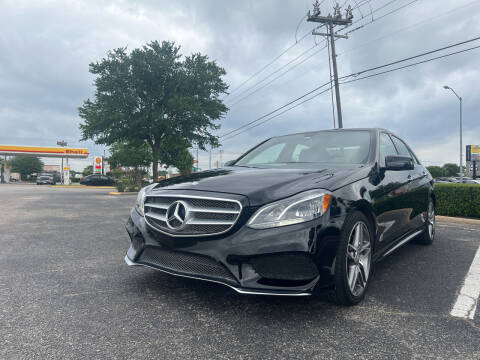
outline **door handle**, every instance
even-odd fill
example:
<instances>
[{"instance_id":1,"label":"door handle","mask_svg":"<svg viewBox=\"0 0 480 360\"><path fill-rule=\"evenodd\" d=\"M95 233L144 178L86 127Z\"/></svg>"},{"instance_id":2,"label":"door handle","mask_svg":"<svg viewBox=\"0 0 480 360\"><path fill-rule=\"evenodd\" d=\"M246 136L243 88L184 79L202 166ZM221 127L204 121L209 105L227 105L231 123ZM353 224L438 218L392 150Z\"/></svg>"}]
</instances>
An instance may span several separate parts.
<instances>
[{"instance_id":1,"label":"door handle","mask_svg":"<svg viewBox=\"0 0 480 360\"><path fill-rule=\"evenodd\" d=\"M410 183L413 179L411 175L408 175L407 178L407 179Z\"/></svg>"}]
</instances>

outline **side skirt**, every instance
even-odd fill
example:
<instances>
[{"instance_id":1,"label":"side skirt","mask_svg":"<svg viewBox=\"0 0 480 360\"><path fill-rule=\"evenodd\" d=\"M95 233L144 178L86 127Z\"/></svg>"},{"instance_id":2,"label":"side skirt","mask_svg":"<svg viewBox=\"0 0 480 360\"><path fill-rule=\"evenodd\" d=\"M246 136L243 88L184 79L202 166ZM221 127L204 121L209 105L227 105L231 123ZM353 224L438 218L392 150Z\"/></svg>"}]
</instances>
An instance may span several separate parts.
<instances>
[{"instance_id":1,"label":"side skirt","mask_svg":"<svg viewBox=\"0 0 480 360\"><path fill-rule=\"evenodd\" d=\"M382 255L382 259L383 258L387 256L408 242L415 237L422 233L425 230L418 230L413 233L409 235L405 238L399 242L385 253Z\"/></svg>"}]
</instances>

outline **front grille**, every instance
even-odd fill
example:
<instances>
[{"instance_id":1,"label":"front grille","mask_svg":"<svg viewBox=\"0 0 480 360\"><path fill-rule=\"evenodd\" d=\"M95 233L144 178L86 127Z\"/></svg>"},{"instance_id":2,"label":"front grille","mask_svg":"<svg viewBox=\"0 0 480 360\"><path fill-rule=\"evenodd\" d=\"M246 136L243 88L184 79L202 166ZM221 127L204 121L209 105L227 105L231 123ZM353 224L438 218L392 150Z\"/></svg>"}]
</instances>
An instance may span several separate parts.
<instances>
[{"instance_id":1,"label":"front grille","mask_svg":"<svg viewBox=\"0 0 480 360\"><path fill-rule=\"evenodd\" d=\"M151 227L161 232L174 236L208 236L221 234L226 232L232 228L238 219L242 210L242 205L236 200L186 195L174 195L166 193L148 194L145 203L145 219L147 224Z\"/></svg>"},{"instance_id":2,"label":"front grille","mask_svg":"<svg viewBox=\"0 0 480 360\"><path fill-rule=\"evenodd\" d=\"M137 262L142 264L151 266L171 272L194 277L206 278L237 285L237 282L231 273L221 264L212 258L206 256L186 253L173 251L152 247L147 247L143 252Z\"/></svg>"}]
</instances>

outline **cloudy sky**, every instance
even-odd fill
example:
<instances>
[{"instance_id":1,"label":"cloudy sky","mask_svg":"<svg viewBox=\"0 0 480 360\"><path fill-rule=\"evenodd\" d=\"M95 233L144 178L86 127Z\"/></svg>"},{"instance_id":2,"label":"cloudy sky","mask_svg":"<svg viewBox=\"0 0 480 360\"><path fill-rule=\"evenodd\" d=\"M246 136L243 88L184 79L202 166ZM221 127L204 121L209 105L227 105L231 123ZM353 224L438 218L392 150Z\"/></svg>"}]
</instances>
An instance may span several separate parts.
<instances>
[{"instance_id":1,"label":"cloudy sky","mask_svg":"<svg viewBox=\"0 0 480 360\"><path fill-rule=\"evenodd\" d=\"M227 70L226 80L232 93L224 99L230 108L217 134L222 135L277 108L328 81L329 77L328 53L322 37L304 36L315 26L302 20L311 5L309 0L272 0L232 1L218 0L134 1L0 0L0 144L39 145L55 145L56 140L65 139L70 145L88 147L92 154L101 154L104 148L91 142L80 143L79 119L77 109L93 92L93 78L88 72L88 64L105 56L108 50L126 46L133 49L153 40L172 40L181 45L183 54L201 51ZM426 165L458 162L459 140L458 101L453 94L443 89L444 84L451 86L464 98L464 143L480 144L480 126L478 106L480 102L480 49L364 80L341 85L344 127L384 127L393 131L408 141ZM480 35L480 0L346 0L356 8L353 28L366 24L350 34L349 40L341 39L336 42L340 77L345 75L476 37ZM271 136L333 127L331 95L329 91L255 128L223 141L223 161L231 159L263 139ZM477 41L417 60L421 60L478 45ZM208 153L200 153L200 168L208 168ZM331 11L334 1L324 0L322 6L323 11ZM74 168L81 170L90 161L75 161ZM213 150L213 162L219 159L219 149ZM264 67L262 71L245 83L248 78ZM270 63L288 48L284 55ZM45 163L56 163L53 158Z\"/></svg>"}]
</instances>

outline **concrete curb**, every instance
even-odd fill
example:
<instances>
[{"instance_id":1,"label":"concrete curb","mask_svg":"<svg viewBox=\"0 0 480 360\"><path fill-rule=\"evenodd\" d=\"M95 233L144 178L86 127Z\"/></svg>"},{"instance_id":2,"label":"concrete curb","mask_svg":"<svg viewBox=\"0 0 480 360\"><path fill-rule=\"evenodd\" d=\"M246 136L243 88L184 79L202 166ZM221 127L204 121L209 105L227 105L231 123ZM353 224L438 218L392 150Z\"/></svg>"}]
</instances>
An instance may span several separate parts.
<instances>
[{"instance_id":1,"label":"concrete curb","mask_svg":"<svg viewBox=\"0 0 480 360\"><path fill-rule=\"evenodd\" d=\"M436 217L435 217L437 221L451 222L460 223L464 223L475 224L480 225L480 219L463 218L455 217L442 216L436 215Z\"/></svg>"},{"instance_id":2,"label":"concrete curb","mask_svg":"<svg viewBox=\"0 0 480 360\"><path fill-rule=\"evenodd\" d=\"M109 192L109 195L134 195L138 194L138 192Z\"/></svg>"}]
</instances>

